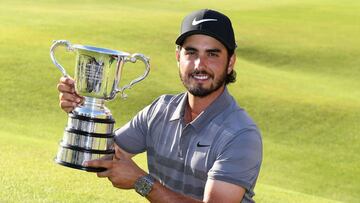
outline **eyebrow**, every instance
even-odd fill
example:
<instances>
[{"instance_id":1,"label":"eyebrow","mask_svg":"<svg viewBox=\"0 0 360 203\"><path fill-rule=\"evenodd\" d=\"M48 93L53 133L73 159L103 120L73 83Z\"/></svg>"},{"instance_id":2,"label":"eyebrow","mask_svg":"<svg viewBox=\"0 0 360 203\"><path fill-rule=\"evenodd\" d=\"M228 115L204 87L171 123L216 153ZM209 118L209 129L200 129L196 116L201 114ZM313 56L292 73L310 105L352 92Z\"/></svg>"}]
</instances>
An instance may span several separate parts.
<instances>
[{"instance_id":1,"label":"eyebrow","mask_svg":"<svg viewBox=\"0 0 360 203\"><path fill-rule=\"evenodd\" d=\"M185 47L183 48L187 51L198 51L196 48L192 47Z\"/></svg>"},{"instance_id":2,"label":"eyebrow","mask_svg":"<svg viewBox=\"0 0 360 203\"><path fill-rule=\"evenodd\" d=\"M209 53L210 52L215 53L213 52L218 53L220 53L222 51L219 49L216 48L212 49L208 49L205 51Z\"/></svg>"},{"instance_id":3,"label":"eyebrow","mask_svg":"<svg viewBox=\"0 0 360 203\"><path fill-rule=\"evenodd\" d=\"M221 50L217 48L212 48L214 49L207 49L206 52L208 53L212 52L210 53L220 53L221 51ZM183 48L187 51L196 51L196 52L199 50L193 47L185 47Z\"/></svg>"}]
</instances>

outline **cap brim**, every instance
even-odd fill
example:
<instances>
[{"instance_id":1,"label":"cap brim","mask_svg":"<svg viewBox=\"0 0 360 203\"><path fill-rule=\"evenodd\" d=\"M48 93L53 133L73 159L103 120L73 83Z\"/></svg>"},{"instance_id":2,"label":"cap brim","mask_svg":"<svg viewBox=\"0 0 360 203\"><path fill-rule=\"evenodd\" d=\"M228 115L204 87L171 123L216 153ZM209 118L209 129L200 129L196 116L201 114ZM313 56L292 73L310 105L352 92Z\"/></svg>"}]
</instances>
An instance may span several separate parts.
<instances>
[{"instance_id":1,"label":"cap brim","mask_svg":"<svg viewBox=\"0 0 360 203\"><path fill-rule=\"evenodd\" d=\"M230 50L234 50L235 48L236 47L232 48L230 46L225 43L226 42L214 34L208 31L196 30L192 30L194 31L189 31L185 33L184 33L177 38L175 42L178 45L182 46L186 38L192 35L197 34L201 34L209 36L214 38L221 42L226 48Z\"/></svg>"}]
</instances>

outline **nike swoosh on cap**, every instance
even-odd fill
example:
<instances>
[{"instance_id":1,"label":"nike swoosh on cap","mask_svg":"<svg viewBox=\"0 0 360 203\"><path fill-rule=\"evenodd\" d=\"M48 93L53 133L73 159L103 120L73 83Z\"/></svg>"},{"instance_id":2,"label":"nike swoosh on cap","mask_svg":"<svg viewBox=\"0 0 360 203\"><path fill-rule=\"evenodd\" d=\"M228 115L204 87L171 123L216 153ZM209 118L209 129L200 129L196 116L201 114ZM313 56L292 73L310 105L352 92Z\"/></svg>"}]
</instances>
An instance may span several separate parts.
<instances>
[{"instance_id":1,"label":"nike swoosh on cap","mask_svg":"<svg viewBox=\"0 0 360 203\"><path fill-rule=\"evenodd\" d=\"M213 21L217 21L217 19L208 19L196 20L196 18L194 18L192 22L193 27L194 26L204 22Z\"/></svg>"}]
</instances>

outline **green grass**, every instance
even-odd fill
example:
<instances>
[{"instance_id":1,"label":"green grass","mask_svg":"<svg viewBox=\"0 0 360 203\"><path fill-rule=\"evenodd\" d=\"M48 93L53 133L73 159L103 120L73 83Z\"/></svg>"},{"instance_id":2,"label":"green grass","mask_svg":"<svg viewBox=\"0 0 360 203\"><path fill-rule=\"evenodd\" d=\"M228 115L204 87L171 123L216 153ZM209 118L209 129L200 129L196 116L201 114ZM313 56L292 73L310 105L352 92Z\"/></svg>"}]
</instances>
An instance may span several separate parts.
<instances>
[{"instance_id":1,"label":"green grass","mask_svg":"<svg viewBox=\"0 0 360 203\"><path fill-rule=\"evenodd\" d=\"M294 202L360 202L360 94L360 27L357 22L360 17L360 3L355 0L334 1L328 0L287 0L247 1L243 0L211 1L123 1L105 0L100 2L95 0L79 1L41 1L3 0L0 7L1 30L0 35L0 114L0 160L0 202L147 202L134 192L115 189L107 179L99 179L94 174L67 168L53 163L67 118L59 108L56 86L60 73L50 61L49 50L53 39L66 39L76 44L87 44L116 49L132 53L137 52L150 56L152 69L148 78L127 92L130 97L126 100L116 99L106 105L111 109L119 127L131 118L134 114L161 94L182 92L183 88L179 80L174 55L174 43L182 17L189 12L203 7L214 8L224 12L230 16L233 22L238 44L236 69L238 74L237 82L229 87L236 100L249 112L262 130L264 145L264 160L254 198L259 202L281 203ZM56 56L69 72L73 74L74 55L59 49ZM133 65L128 64L124 73L128 80L140 74L143 69L141 64ZM146 168L145 153L135 157L140 166Z\"/></svg>"}]
</instances>

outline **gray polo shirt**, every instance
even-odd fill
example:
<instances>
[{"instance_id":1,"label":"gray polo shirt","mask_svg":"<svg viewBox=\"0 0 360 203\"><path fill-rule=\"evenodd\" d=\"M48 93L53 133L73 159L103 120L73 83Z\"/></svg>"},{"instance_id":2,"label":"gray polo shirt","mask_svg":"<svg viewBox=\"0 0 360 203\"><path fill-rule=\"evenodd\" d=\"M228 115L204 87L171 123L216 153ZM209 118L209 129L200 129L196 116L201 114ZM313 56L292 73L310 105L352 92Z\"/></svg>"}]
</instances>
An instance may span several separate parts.
<instances>
[{"instance_id":1,"label":"gray polo shirt","mask_svg":"<svg viewBox=\"0 0 360 203\"><path fill-rule=\"evenodd\" d=\"M205 110L194 120L188 124L184 124L184 110L187 103L187 93L176 95L163 95L141 111L128 123L116 131L115 141L122 149L135 154L147 151L147 157L149 173L165 186L177 192L202 200L207 179L219 180L238 185L246 189L246 193L242 202L253 202L252 198L254 194L253 190L258 176L262 159L262 143L259 130L243 109L238 106L226 88L223 93Z\"/></svg>"}]
</instances>

